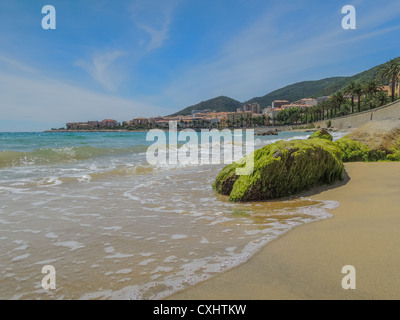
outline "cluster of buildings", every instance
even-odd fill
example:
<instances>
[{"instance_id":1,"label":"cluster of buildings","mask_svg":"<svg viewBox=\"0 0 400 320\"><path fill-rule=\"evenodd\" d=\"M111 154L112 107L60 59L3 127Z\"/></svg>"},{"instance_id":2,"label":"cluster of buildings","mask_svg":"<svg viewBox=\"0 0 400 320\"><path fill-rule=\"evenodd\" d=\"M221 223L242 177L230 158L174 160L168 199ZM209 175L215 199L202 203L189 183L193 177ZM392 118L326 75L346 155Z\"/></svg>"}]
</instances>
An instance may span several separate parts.
<instances>
[{"instance_id":1,"label":"cluster of buildings","mask_svg":"<svg viewBox=\"0 0 400 320\"><path fill-rule=\"evenodd\" d=\"M102 121L74 122L66 124L66 130L99 130L122 129L132 130L137 129L150 129L155 128L168 129L170 121L176 121L179 129L194 128L192 129L207 128L250 127L270 125L270 121L276 118L277 114L283 110L294 108L306 109L311 108L323 101L329 100L331 96L324 96L316 99L308 98L304 98L291 103L286 100L274 100L271 105L261 110L261 105L257 103L246 104L239 108L234 112L216 112L209 109L201 110L192 110L191 115L181 116L173 116L145 118L137 118L120 123L115 120L110 119L106 119ZM389 96L392 94L390 86L385 86L381 89ZM396 83L395 94L400 97L400 83Z\"/></svg>"},{"instance_id":2,"label":"cluster of buildings","mask_svg":"<svg viewBox=\"0 0 400 320\"><path fill-rule=\"evenodd\" d=\"M120 123L115 120L110 119L106 119L102 121L75 122L67 123L66 125L66 129L69 130L92 130L111 129L119 127L120 127Z\"/></svg>"},{"instance_id":3,"label":"cluster of buildings","mask_svg":"<svg viewBox=\"0 0 400 320\"><path fill-rule=\"evenodd\" d=\"M176 121L179 129L194 128L192 129L209 128L246 127L255 125L260 126L268 124L266 114L261 111L261 107L259 103L245 104L235 112L216 112L208 109L202 110L192 110L191 115L181 116L170 116L145 118L141 117L120 123L115 120L107 119L100 121L77 122L67 123L66 130L98 130L121 129L150 129L155 128L168 129L170 121Z\"/></svg>"},{"instance_id":4,"label":"cluster of buildings","mask_svg":"<svg viewBox=\"0 0 400 320\"><path fill-rule=\"evenodd\" d=\"M265 112L265 114L271 118L275 118L278 113L283 110L294 108L304 109L313 107L314 106L323 101L331 98L327 96L325 97L320 97L316 99L308 98L304 98L294 102L290 103L286 100L276 100L272 102L272 106L267 107L264 112Z\"/></svg>"},{"instance_id":5,"label":"cluster of buildings","mask_svg":"<svg viewBox=\"0 0 400 320\"><path fill-rule=\"evenodd\" d=\"M384 91L390 98L392 95L392 87L390 86L383 86L382 89L383 93ZM395 85L395 96L400 97L400 82L399 80ZM399 79L400 80L400 76Z\"/></svg>"},{"instance_id":6,"label":"cluster of buildings","mask_svg":"<svg viewBox=\"0 0 400 320\"><path fill-rule=\"evenodd\" d=\"M192 110L191 115L181 116L170 116L145 118L141 117L120 123L116 120L108 119L101 121L73 122L65 124L67 130L79 131L123 129L131 130L138 129L150 129L155 128L168 129L170 121L176 121L179 129L184 129L217 128L261 126L269 125L271 119L275 118L278 112L287 108L301 107L302 108L311 107L317 103L317 99L302 99L291 104L286 100L275 100L272 105L262 110L260 103L254 103L246 104L239 108L234 112L216 112L208 109L202 110Z\"/></svg>"}]
</instances>

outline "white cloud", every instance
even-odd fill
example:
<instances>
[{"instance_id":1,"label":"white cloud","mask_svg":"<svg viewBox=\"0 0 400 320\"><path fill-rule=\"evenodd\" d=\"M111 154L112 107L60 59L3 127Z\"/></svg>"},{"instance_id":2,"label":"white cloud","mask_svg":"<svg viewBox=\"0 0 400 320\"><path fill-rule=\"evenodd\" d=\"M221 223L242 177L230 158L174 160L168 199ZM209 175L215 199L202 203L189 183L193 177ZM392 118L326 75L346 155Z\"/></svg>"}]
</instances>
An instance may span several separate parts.
<instances>
[{"instance_id":1,"label":"white cloud","mask_svg":"<svg viewBox=\"0 0 400 320\"><path fill-rule=\"evenodd\" d=\"M151 38L150 42L146 48L150 51L157 48L162 47L164 43L169 37L169 24L171 23L166 20L164 24L162 25L160 29L156 29L150 26L141 24L138 24L138 26L149 34Z\"/></svg>"},{"instance_id":2,"label":"white cloud","mask_svg":"<svg viewBox=\"0 0 400 320\"><path fill-rule=\"evenodd\" d=\"M169 112L162 108L143 102L99 93L52 79L41 77L26 77L18 75L13 75L0 72L0 94L1 98L0 112L2 120L15 120L44 123L62 124L69 121L101 120L105 118L112 118L120 121L142 116L148 117L160 114L164 115Z\"/></svg>"},{"instance_id":3,"label":"white cloud","mask_svg":"<svg viewBox=\"0 0 400 320\"><path fill-rule=\"evenodd\" d=\"M382 35L390 32L394 34L398 27L379 28L378 21L382 23L383 15L378 19L372 19L374 15L374 7L364 13L363 20L368 21L370 16L376 28L372 32L370 28L360 28L351 34L341 28L341 15L334 12L321 16L315 16L312 20L304 18L293 30L287 27L286 17L287 9L283 6L278 6L271 8L249 27L233 38L226 41L219 53L206 61L200 62L176 77L175 81L165 90L165 94L171 97L175 97L176 104L183 106L220 95L226 95L239 100L244 101L258 95L262 95L286 85L305 80L315 80L322 77L338 76L336 66L342 62L352 58L366 56L378 50L382 51L386 49L383 45L377 48L372 45L365 49L360 50L358 46L368 41L372 43ZM379 12L392 9L393 2L384 7ZM314 72L316 79L310 78L312 68L321 70ZM387 43L388 49L392 44ZM390 12L389 17L394 17Z\"/></svg>"},{"instance_id":4,"label":"white cloud","mask_svg":"<svg viewBox=\"0 0 400 320\"><path fill-rule=\"evenodd\" d=\"M0 56L0 62L2 62L5 66L24 72L32 73L36 73L37 72L35 69L28 66L20 62L5 56Z\"/></svg>"},{"instance_id":5,"label":"white cloud","mask_svg":"<svg viewBox=\"0 0 400 320\"><path fill-rule=\"evenodd\" d=\"M118 50L114 50L114 51L102 53L97 53L93 54L92 60L90 62L83 60L78 60L75 64L83 69L89 73L95 81L96 80L100 84L107 90L113 92L117 91L117 85L122 81L122 77L120 73L111 68L112 64L119 58L128 53Z\"/></svg>"},{"instance_id":6,"label":"white cloud","mask_svg":"<svg viewBox=\"0 0 400 320\"><path fill-rule=\"evenodd\" d=\"M157 0L138 1L133 5L131 9L133 21L138 27L146 32L150 36L150 40L147 45L147 50L150 51L163 46L165 42L170 36L169 32L172 21L173 12L178 3L178 0L165 0L161 1Z\"/></svg>"}]
</instances>

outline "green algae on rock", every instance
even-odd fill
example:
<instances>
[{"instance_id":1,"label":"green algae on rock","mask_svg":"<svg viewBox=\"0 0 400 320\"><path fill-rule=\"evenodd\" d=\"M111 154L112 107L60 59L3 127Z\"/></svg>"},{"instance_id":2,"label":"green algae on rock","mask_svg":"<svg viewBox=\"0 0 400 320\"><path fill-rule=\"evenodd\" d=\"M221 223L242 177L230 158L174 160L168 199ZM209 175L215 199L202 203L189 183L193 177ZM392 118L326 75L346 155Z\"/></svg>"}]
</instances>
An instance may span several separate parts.
<instances>
[{"instance_id":1,"label":"green algae on rock","mask_svg":"<svg viewBox=\"0 0 400 320\"><path fill-rule=\"evenodd\" d=\"M360 162L369 161L370 157L370 153L371 151L369 147L361 142L357 141L344 137L334 143L341 151L341 157L342 161L347 162Z\"/></svg>"},{"instance_id":2,"label":"green algae on rock","mask_svg":"<svg viewBox=\"0 0 400 320\"><path fill-rule=\"evenodd\" d=\"M229 200L233 202L238 202L274 199L295 194L308 189L314 186L326 183L330 184L339 179L343 178L344 167L340 158L341 154L340 149L327 139L312 139L308 140L280 141L266 146L254 152L251 156L254 156L254 171L249 175L236 175L236 169L244 164L233 163L227 166L219 173L213 186L214 189L221 194L229 195Z\"/></svg>"},{"instance_id":3,"label":"green algae on rock","mask_svg":"<svg viewBox=\"0 0 400 320\"><path fill-rule=\"evenodd\" d=\"M380 121L371 121L335 142L335 145L341 149L341 154L343 162L362 161L370 162L373 161L400 161L400 121L396 120L382 120Z\"/></svg>"},{"instance_id":4,"label":"green algae on rock","mask_svg":"<svg viewBox=\"0 0 400 320\"><path fill-rule=\"evenodd\" d=\"M327 140L332 141L333 139L332 135L326 129L323 129L316 131L308 138L311 139L318 138L322 139L326 139Z\"/></svg>"}]
</instances>

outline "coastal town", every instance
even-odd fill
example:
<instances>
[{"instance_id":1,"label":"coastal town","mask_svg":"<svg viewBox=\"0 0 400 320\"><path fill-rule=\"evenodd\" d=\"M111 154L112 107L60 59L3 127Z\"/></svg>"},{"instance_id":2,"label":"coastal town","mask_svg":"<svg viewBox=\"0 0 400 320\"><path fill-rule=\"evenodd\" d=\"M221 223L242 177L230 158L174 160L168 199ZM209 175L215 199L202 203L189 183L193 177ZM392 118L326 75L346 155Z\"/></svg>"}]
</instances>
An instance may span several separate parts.
<instances>
[{"instance_id":1,"label":"coastal town","mask_svg":"<svg viewBox=\"0 0 400 320\"><path fill-rule=\"evenodd\" d=\"M193 129L198 130L203 128L208 129L263 127L293 124L293 116L288 123L284 116L285 114L294 115L295 124L306 124L315 121L329 119L329 110L331 118L333 109L336 117L336 106L335 101L338 100L337 96L322 96L317 98L304 98L296 101L290 102L286 100L276 100L270 105L263 109L258 102L244 104L234 112L218 112L209 109L197 110L191 110L191 115L164 116L152 117L148 118L140 117L124 121L121 123L113 119L105 119L101 121L73 122L66 123L66 128L52 129L49 131L107 131L111 130L136 131L154 129L168 129L170 121L176 121L178 129ZM354 113L354 104L359 102L360 97L356 96L349 90L343 94L339 98L339 116ZM376 94L380 94L381 105L388 102L393 94L390 86L377 86ZM397 82L394 93L397 99L400 95L400 86ZM372 105L371 101L363 103ZM346 106L340 111L341 105Z\"/></svg>"}]
</instances>

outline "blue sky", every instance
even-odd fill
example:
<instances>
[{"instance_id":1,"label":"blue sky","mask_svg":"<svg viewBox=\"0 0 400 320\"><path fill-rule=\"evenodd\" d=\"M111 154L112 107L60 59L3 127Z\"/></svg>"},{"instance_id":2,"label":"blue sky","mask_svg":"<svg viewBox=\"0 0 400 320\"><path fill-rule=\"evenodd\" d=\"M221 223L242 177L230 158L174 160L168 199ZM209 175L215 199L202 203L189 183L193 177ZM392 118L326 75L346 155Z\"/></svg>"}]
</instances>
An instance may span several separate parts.
<instances>
[{"instance_id":1,"label":"blue sky","mask_svg":"<svg viewBox=\"0 0 400 320\"><path fill-rule=\"evenodd\" d=\"M67 121L101 120L109 117L120 121L142 116L146 117L170 114L190 105L221 95L225 95L241 101L264 95L278 88L300 81L356 74L400 55L400 7L397 0L381 2L369 0L344 1L296 0L278 1L256 0L92 0L12 0L0 2L0 131L39 131L54 127L63 127ZM356 8L357 30L343 30L341 8L349 4ZM42 30L42 7L49 4L56 8L56 30Z\"/></svg>"}]
</instances>

